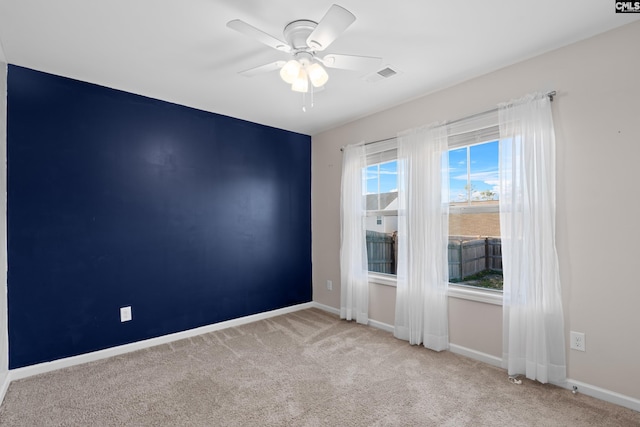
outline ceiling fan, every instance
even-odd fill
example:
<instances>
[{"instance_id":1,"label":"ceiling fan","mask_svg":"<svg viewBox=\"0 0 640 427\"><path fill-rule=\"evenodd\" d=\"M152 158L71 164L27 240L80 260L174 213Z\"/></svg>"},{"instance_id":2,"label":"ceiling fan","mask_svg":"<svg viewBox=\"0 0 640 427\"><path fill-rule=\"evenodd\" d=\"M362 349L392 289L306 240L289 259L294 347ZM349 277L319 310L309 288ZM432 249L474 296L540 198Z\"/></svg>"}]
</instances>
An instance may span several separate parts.
<instances>
[{"instance_id":1,"label":"ceiling fan","mask_svg":"<svg viewBox=\"0 0 640 427\"><path fill-rule=\"evenodd\" d=\"M329 78L328 74L323 67L351 70L366 70L379 65L381 58L375 57L338 54L328 54L321 57L317 54L323 51L355 21L356 17L346 9L334 3L321 20L317 22L305 19L296 20L286 25L283 31L285 42L239 19L227 22L228 27L255 39L260 42L279 51L290 53L294 58L288 61L277 61L240 72L240 74L249 77L272 71L280 70L280 76L286 83L290 84L293 91L305 93L309 91L309 82L313 88L322 88Z\"/></svg>"}]
</instances>

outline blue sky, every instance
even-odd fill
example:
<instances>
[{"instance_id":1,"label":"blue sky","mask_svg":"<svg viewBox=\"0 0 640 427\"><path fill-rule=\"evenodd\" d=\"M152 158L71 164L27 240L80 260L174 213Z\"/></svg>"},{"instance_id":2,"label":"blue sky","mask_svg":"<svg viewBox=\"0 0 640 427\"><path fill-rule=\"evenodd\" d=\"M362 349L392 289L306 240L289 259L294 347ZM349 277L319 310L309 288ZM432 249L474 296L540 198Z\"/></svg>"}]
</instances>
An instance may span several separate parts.
<instances>
[{"instance_id":1,"label":"blue sky","mask_svg":"<svg viewBox=\"0 0 640 427\"><path fill-rule=\"evenodd\" d=\"M482 191L491 191L495 193L493 199L498 200L498 141L469 146L471 160L469 171L467 167L467 147L449 151L450 201L465 201L468 197L465 188L470 178L473 191L472 199L479 198ZM397 163L393 161L367 167L367 194L380 193L397 191ZM378 167L381 172L378 174Z\"/></svg>"},{"instance_id":2,"label":"blue sky","mask_svg":"<svg viewBox=\"0 0 640 427\"><path fill-rule=\"evenodd\" d=\"M480 197L480 192L485 191L491 191L495 193L493 200L497 200L499 191L498 156L498 141L475 145L469 147L471 161L469 171L467 163L467 147L449 151L449 163L450 197L450 201L466 201L468 197L465 187L470 179L471 186L474 191L472 195L472 200Z\"/></svg>"},{"instance_id":3,"label":"blue sky","mask_svg":"<svg viewBox=\"0 0 640 427\"><path fill-rule=\"evenodd\" d=\"M397 191L397 162L395 161L369 166L367 169L367 194L371 194L378 193L378 185L380 185L380 193L384 193L388 192ZM380 169L379 180L378 179L378 165Z\"/></svg>"}]
</instances>

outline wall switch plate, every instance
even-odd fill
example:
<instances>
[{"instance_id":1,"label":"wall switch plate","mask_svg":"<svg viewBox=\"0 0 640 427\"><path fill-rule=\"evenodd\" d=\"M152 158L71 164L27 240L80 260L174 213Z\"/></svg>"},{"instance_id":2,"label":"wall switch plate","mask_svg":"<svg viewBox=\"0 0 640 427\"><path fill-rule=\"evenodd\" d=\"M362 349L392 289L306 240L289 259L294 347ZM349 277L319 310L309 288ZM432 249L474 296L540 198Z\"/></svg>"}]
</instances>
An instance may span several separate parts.
<instances>
[{"instance_id":1,"label":"wall switch plate","mask_svg":"<svg viewBox=\"0 0 640 427\"><path fill-rule=\"evenodd\" d=\"M332 282L331 280L327 280L326 283L327 290L331 291L332 289Z\"/></svg>"},{"instance_id":2,"label":"wall switch plate","mask_svg":"<svg viewBox=\"0 0 640 427\"><path fill-rule=\"evenodd\" d=\"M120 314L121 322L131 321L132 319L132 313L131 306L127 306L125 307L121 307L120 310Z\"/></svg>"},{"instance_id":3,"label":"wall switch plate","mask_svg":"<svg viewBox=\"0 0 640 427\"><path fill-rule=\"evenodd\" d=\"M586 351L585 338L585 334L583 333L571 331L570 334L570 348L575 350L582 351Z\"/></svg>"}]
</instances>

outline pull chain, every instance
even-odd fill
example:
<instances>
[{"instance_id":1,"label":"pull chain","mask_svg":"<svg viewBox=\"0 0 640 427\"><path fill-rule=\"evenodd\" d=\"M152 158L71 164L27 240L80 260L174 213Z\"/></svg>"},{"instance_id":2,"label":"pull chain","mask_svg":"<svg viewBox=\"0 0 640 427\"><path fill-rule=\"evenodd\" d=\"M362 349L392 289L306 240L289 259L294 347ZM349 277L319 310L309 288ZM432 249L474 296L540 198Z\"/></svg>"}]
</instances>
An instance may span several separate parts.
<instances>
[{"instance_id":1,"label":"pull chain","mask_svg":"<svg viewBox=\"0 0 640 427\"><path fill-rule=\"evenodd\" d=\"M314 89L313 85L311 85L310 102L310 108L313 108L314 106ZM302 95L302 111L305 112L307 111L306 104L306 92L303 92Z\"/></svg>"}]
</instances>

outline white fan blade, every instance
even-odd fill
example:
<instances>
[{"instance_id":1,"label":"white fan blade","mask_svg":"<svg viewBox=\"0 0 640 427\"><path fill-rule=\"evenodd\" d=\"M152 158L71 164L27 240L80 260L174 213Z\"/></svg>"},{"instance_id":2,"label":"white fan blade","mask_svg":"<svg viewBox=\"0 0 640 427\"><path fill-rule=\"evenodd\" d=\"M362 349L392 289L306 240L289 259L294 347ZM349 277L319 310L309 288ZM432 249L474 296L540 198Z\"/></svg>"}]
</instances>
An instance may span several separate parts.
<instances>
[{"instance_id":1,"label":"white fan blade","mask_svg":"<svg viewBox=\"0 0 640 427\"><path fill-rule=\"evenodd\" d=\"M226 26L255 39L260 42L275 49L286 52L290 52L291 48L288 44L260 30L241 20L237 19L228 22Z\"/></svg>"},{"instance_id":2,"label":"white fan blade","mask_svg":"<svg viewBox=\"0 0 640 427\"><path fill-rule=\"evenodd\" d=\"M376 67L380 65L382 58L375 57L348 55L334 54L330 54L322 58L322 63L329 68L334 68L359 71L365 71Z\"/></svg>"},{"instance_id":3,"label":"white fan blade","mask_svg":"<svg viewBox=\"0 0 640 427\"><path fill-rule=\"evenodd\" d=\"M352 13L340 6L333 4L326 14L320 21L316 27L306 40L308 46L315 51L321 51L325 49L341 34L357 19Z\"/></svg>"},{"instance_id":4,"label":"white fan blade","mask_svg":"<svg viewBox=\"0 0 640 427\"><path fill-rule=\"evenodd\" d=\"M278 70L285 65L286 61L277 61L272 63L263 65L243 71L238 74L248 77L252 77L256 75L265 73Z\"/></svg>"}]
</instances>

